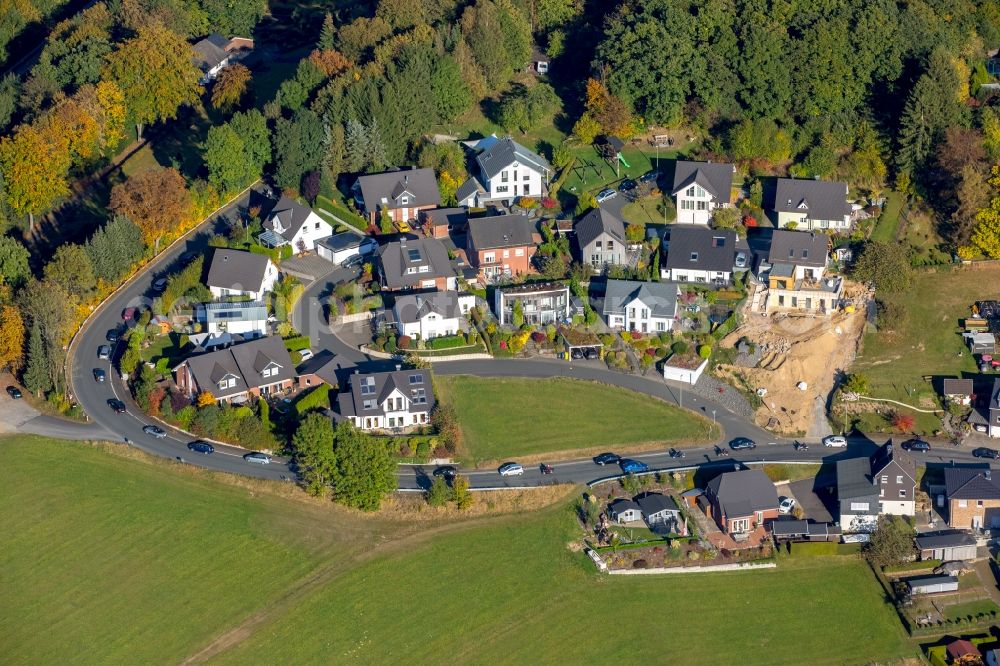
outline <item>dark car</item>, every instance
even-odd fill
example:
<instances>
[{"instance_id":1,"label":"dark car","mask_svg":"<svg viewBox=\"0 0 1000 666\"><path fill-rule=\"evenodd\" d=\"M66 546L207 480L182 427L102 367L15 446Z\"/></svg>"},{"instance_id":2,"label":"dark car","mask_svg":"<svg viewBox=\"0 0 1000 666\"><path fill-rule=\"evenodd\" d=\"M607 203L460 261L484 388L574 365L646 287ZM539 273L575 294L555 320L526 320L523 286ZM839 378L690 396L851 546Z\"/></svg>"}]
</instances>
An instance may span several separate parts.
<instances>
[{"instance_id":1,"label":"dark car","mask_svg":"<svg viewBox=\"0 0 1000 666\"><path fill-rule=\"evenodd\" d=\"M201 440L197 440L189 443L187 447L189 450L207 455L214 453L214 447L210 444Z\"/></svg>"},{"instance_id":2,"label":"dark car","mask_svg":"<svg viewBox=\"0 0 1000 666\"><path fill-rule=\"evenodd\" d=\"M164 292L166 288L168 281L166 277L161 277L152 282L151 288L153 292L159 294Z\"/></svg>"},{"instance_id":3,"label":"dark car","mask_svg":"<svg viewBox=\"0 0 1000 666\"><path fill-rule=\"evenodd\" d=\"M106 373L101 368L94 368L93 373L94 379L99 383L105 382L106 377Z\"/></svg>"},{"instance_id":4,"label":"dark car","mask_svg":"<svg viewBox=\"0 0 1000 666\"><path fill-rule=\"evenodd\" d=\"M599 352L594 348L590 347L585 350L584 355L588 360L594 360L599 358L600 356Z\"/></svg>"},{"instance_id":5,"label":"dark car","mask_svg":"<svg viewBox=\"0 0 1000 666\"><path fill-rule=\"evenodd\" d=\"M639 179L640 182L645 183L655 182L658 178L659 172L655 170L650 170L640 176Z\"/></svg>"},{"instance_id":6,"label":"dark car","mask_svg":"<svg viewBox=\"0 0 1000 666\"><path fill-rule=\"evenodd\" d=\"M623 472L630 474L649 471L649 466L643 462L631 459L621 459L619 463Z\"/></svg>"},{"instance_id":7,"label":"dark car","mask_svg":"<svg viewBox=\"0 0 1000 666\"><path fill-rule=\"evenodd\" d=\"M609 464L616 464L622 459L617 455L609 452L605 452L594 457L593 462L598 465L603 466Z\"/></svg>"},{"instance_id":8,"label":"dark car","mask_svg":"<svg viewBox=\"0 0 1000 666\"><path fill-rule=\"evenodd\" d=\"M620 183L619 188L618 188L620 192L629 192L634 190L637 188L637 184L635 180L630 179L626 179Z\"/></svg>"},{"instance_id":9,"label":"dark car","mask_svg":"<svg viewBox=\"0 0 1000 666\"><path fill-rule=\"evenodd\" d=\"M456 467L449 465L437 467L433 472L434 477L443 477L448 480L452 479L459 473Z\"/></svg>"},{"instance_id":10,"label":"dark car","mask_svg":"<svg viewBox=\"0 0 1000 666\"><path fill-rule=\"evenodd\" d=\"M748 438L740 437L730 441L729 445L732 450L755 449L756 445L754 441Z\"/></svg>"},{"instance_id":11,"label":"dark car","mask_svg":"<svg viewBox=\"0 0 1000 666\"><path fill-rule=\"evenodd\" d=\"M154 437L158 439L164 439L167 435L166 431L159 427L155 425L148 425L143 427L143 432Z\"/></svg>"},{"instance_id":12,"label":"dark car","mask_svg":"<svg viewBox=\"0 0 1000 666\"><path fill-rule=\"evenodd\" d=\"M109 329L106 334L106 340L111 343L116 343L119 338L119 334L117 329Z\"/></svg>"},{"instance_id":13,"label":"dark car","mask_svg":"<svg viewBox=\"0 0 1000 666\"><path fill-rule=\"evenodd\" d=\"M106 402L112 409L116 414L122 414L126 412L126 407L125 403L120 400L116 399L110 399Z\"/></svg>"},{"instance_id":14,"label":"dark car","mask_svg":"<svg viewBox=\"0 0 1000 666\"><path fill-rule=\"evenodd\" d=\"M1000 451L993 449L985 447L980 447L972 450L972 455L975 457L995 459L1000 458Z\"/></svg>"},{"instance_id":15,"label":"dark car","mask_svg":"<svg viewBox=\"0 0 1000 666\"><path fill-rule=\"evenodd\" d=\"M191 262L197 257L199 253L192 250L190 250L183 253L179 256L179 262L182 264L186 264Z\"/></svg>"},{"instance_id":16,"label":"dark car","mask_svg":"<svg viewBox=\"0 0 1000 666\"><path fill-rule=\"evenodd\" d=\"M904 441L901 445L902 449L908 451L925 452L930 450L931 448L928 442L917 438Z\"/></svg>"},{"instance_id":17,"label":"dark car","mask_svg":"<svg viewBox=\"0 0 1000 666\"><path fill-rule=\"evenodd\" d=\"M674 448L671 448L668 453L670 458L677 459L685 457L685 453Z\"/></svg>"},{"instance_id":18,"label":"dark car","mask_svg":"<svg viewBox=\"0 0 1000 666\"><path fill-rule=\"evenodd\" d=\"M17 399L21 399L23 396L21 391L17 387L13 386L6 387L6 391L11 398L16 400Z\"/></svg>"},{"instance_id":19,"label":"dark car","mask_svg":"<svg viewBox=\"0 0 1000 666\"><path fill-rule=\"evenodd\" d=\"M345 268L349 268L359 266L364 263L365 259L363 255L359 254L351 257L346 260L340 265Z\"/></svg>"},{"instance_id":20,"label":"dark car","mask_svg":"<svg viewBox=\"0 0 1000 666\"><path fill-rule=\"evenodd\" d=\"M540 466L540 470L543 475L550 475L554 473L554 469L551 465L542 463Z\"/></svg>"},{"instance_id":21,"label":"dark car","mask_svg":"<svg viewBox=\"0 0 1000 666\"><path fill-rule=\"evenodd\" d=\"M582 350L578 348L572 348L570 354L572 359L584 359L584 354Z\"/></svg>"}]
</instances>

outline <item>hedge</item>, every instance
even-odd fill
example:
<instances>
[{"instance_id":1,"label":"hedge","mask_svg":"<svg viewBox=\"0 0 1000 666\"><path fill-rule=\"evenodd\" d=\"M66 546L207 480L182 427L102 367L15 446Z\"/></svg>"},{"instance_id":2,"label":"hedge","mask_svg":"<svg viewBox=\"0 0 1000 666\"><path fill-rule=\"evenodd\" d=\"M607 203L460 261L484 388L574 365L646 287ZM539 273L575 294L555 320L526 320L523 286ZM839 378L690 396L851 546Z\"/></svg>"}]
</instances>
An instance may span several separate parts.
<instances>
[{"instance_id":1,"label":"hedge","mask_svg":"<svg viewBox=\"0 0 1000 666\"><path fill-rule=\"evenodd\" d=\"M926 569L932 569L940 566L942 560L936 559L929 559L927 560L922 560L895 565L887 565L881 570L885 573L893 573L915 571Z\"/></svg>"},{"instance_id":2,"label":"hedge","mask_svg":"<svg viewBox=\"0 0 1000 666\"><path fill-rule=\"evenodd\" d=\"M791 555L808 557L815 556L832 556L858 554L861 549L861 544L856 543L842 544L834 542L818 542L791 542L789 545Z\"/></svg>"},{"instance_id":3,"label":"hedge","mask_svg":"<svg viewBox=\"0 0 1000 666\"><path fill-rule=\"evenodd\" d=\"M466 346L467 344L465 337L460 334L456 335L437 337L426 341L426 348L433 350L442 349L448 349L458 347Z\"/></svg>"},{"instance_id":4,"label":"hedge","mask_svg":"<svg viewBox=\"0 0 1000 666\"><path fill-rule=\"evenodd\" d=\"M289 351L301 351L310 347L310 337L300 335L284 339L285 348Z\"/></svg>"},{"instance_id":5,"label":"hedge","mask_svg":"<svg viewBox=\"0 0 1000 666\"><path fill-rule=\"evenodd\" d=\"M298 414L301 415L310 410L317 409L326 409L330 407L329 394L330 386L324 383L317 386L301 395L295 403L295 408Z\"/></svg>"}]
</instances>

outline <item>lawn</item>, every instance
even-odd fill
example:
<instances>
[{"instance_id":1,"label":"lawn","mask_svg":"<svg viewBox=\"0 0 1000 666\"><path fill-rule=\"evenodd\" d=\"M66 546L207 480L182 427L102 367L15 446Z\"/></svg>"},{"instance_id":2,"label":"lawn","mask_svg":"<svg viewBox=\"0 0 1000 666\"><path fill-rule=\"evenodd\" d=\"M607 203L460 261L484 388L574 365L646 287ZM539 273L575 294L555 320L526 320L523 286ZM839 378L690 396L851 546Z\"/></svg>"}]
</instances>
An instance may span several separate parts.
<instances>
[{"instance_id":1,"label":"lawn","mask_svg":"<svg viewBox=\"0 0 1000 666\"><path fill-rule=\"evenodd\" d=\"M996 603L989 599L981 599L979 600L957 604L946 607L943 612L945 619L956 620L967 618L969 616L975 617L980 614L988 614L991 612L1000 612L1000 608Z\"/></svg>"},{"instance_id":2,"label":"lawn","mask_svg":"<svg viewBox=\"0 0 1000 666\"><path fill-rule=\"evenodd\" d=\"M655 153L651 149L628 145L623 148L622 154L630 167L621 166L617 169L606 161L593 146L582 145L575 148L572 153L576 159L571 172L564 182L562 190L578 196L583 192L588 191L595 194L605 187L629 177L636 178L654 167ZM673 158L676 154L661 150L659 156L662 161Z\"/></svg>"},{"instance_id":3,"label":"lawn","mask_svg":"<svg viewBox=\"0 0 1000 666\"><path fill-rule=\"evenodd\" d=\"M341 577L336 583L310 595L273 625L257 630L246 642L220 657L222 663L430 663L448 654L448 662L532 664L617 662L630 663L848 664L879 663L917 654L905 641L901 627L867 567L856 558L783 559L777 569L735 573L621 577L600 576L582 554L569 551L566 544L579 536L566 508L555 508L531 515L459 531L394 556L375 559Z\"/></svg>"},{"instance_id":4,"label":"lawn","mask_svg":"<svg viewBox=\"0 0 1000 666\"><path fill-rule=\"evenodd\" d=\"M0 508L6 535L0 554L0 663L177 663L216 634L280 597L326 558L348 554L348 548L333 539L354 543L371 539L376 523L345 524L344 512L285 499L225 484L182 466L124 457L95 446L30 437L0 438Z\"/></svg>"},{"instance_id":5,"label":"lawn","mask_svg":"<svg viewBox=\"0 0 1000 666\"><path fill-rule=\"evenodd\" d=\"M898 230L900 213L902 205L902 197L898 192L890 191L886 197L886 203L874 229L873 230L870 239L886 243L890 243L895 242Z\"/></svg>"},{"instance_id":6,"label":"lawn","mask_svg":"<svg viewBox=\"0 0 1000 666\"><path fill-rule=\"evenodd\" d=\"M557 453L578 455L611 447L641 448L645 446L684 445L709 441L719 435L710 436L713 426L705 419L646 395L598 383L566 379L482 378L467 376L438 377L434 380L439 399L454 406L463 431L465 452L475 461L492 461L510 457Z\"/></svg>"},{"instance_id":7,"label":"lawn","mask_svg":"<svg viewBox=\"0 0 1000 666\"><path fill-rule=\"evenodd\" d=\"M959 333L959 321L971 315L970 307L975 301L995 297L997 291L992 287L1000 277L1000 266L984 266L975 268L955 268L927 269L918 271L909 289L905 292L886 297L905 306L906 315L893 332L868 331L863 338L862 350L850 371L866 373L871 383L872 397L889 398L925 409L938 408L932 383L923 376L961 376L962 372L975 373L977 368ZM918 417L917 429L922 432L938 421L933 415L914 413Z\"/></svg>"}]
</instances>

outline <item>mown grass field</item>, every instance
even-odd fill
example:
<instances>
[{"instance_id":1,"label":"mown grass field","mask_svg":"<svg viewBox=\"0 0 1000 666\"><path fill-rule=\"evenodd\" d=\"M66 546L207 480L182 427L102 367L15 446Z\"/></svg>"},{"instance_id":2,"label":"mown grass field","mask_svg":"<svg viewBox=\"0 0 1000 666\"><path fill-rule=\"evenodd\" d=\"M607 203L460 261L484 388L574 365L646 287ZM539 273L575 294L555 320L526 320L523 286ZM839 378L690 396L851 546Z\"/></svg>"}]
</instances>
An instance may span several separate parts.
<instances>
[{"instance_id":1,"label":"mown grass field","mask_svg":"<svg viewBox=\"0 0 1000 666\"><path fill-rule=\"evenodd\" d=\"M712 439L712 423L698 416L642 394L598 383L565 379L481 378L466 376L439 377L435 380L440 399L454 406L463 431L465 453L472 459L482 461L556 452L583 452L610 447L649 444L683 445Z\"/></svg>"},{"instance_id":2,"label":"mown grass field","mask_svg":"<svg viewBox=\"0 0 1000 666\"><path fill-rule=\"evenodd\" d=\"M358 516L321 502L294 501L249 482L237 486L196 470L102 447L34 438L0 439L0 505L7 535L0 553L0 663L177 663L194 655L229 663L425 663L447 657L454 663L579 663L626 657L628 662L689 663L695 654L702 663L802 663L805 648L810 664L870 663L913 654L871 575L859 560L843 558L782 559L777 570L693 576L599 577L583 555L566 547L580 535L565 500L546 509L504 517L481 517L465 522L390 521L384 516ZM628 617L628 631L610 620ZM740 631L719 631L738 624Z\"/></svg>"},{"instance_id":3,"label":"mown grass field","mask_svg":"<svg viewBox=\"0 0 1000 666\"><path fill-rule=\"evenodd\" d=\"M224 663L430 663L447 656L449 663L632 663L847 664L880 663L916 652L907 645L893 611L883 602L878 585L861 560L846 557L783 559L776 570L701 575L600 577L582 554L571 552L566 545L576 534L567 509L559 507L525 519L503 521L441 537L418 549L368 563L344 575L336 584L312 595L274 625L261 630L220 659Z\"/></svg>"}]
</instances>

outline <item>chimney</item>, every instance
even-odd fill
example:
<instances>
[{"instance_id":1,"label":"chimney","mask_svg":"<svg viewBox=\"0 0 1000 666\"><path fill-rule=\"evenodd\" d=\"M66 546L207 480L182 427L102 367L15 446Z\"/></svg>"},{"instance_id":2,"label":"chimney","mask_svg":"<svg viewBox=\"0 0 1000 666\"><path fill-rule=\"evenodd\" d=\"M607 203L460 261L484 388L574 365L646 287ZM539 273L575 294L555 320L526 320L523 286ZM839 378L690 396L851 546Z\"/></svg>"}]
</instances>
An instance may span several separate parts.
<instances>
[{"instance_id":1,"label":"chimney","mask_svg":"<svg viewBox=\"0 0 1000 666\"><path fill-rule=\"evenodd\" d=\"M987 480L991 480L991 469L987 468L983 473L984 478Z\"/></svg>"},{"instance_id":2,"label":"chimney","mask_svg":"<svg viewBox=\"0 0 1000 666\"><path fill-rule=\"evenodd\" d=\"M396 364L395 369L396 367L396 371L400 371L401 370L401 366L400 364Z\"/></svg>"},{"instance_id":3,"label":"chimney","mask_svg":"<svg viewBox=\"0 0 1000 666\"><path fill-rule=\"evenodd\" d=\"M355 367L353 375L359 375L359 371L360 372L358 368L356 368Z\"/></svg>"}]
</instances>

